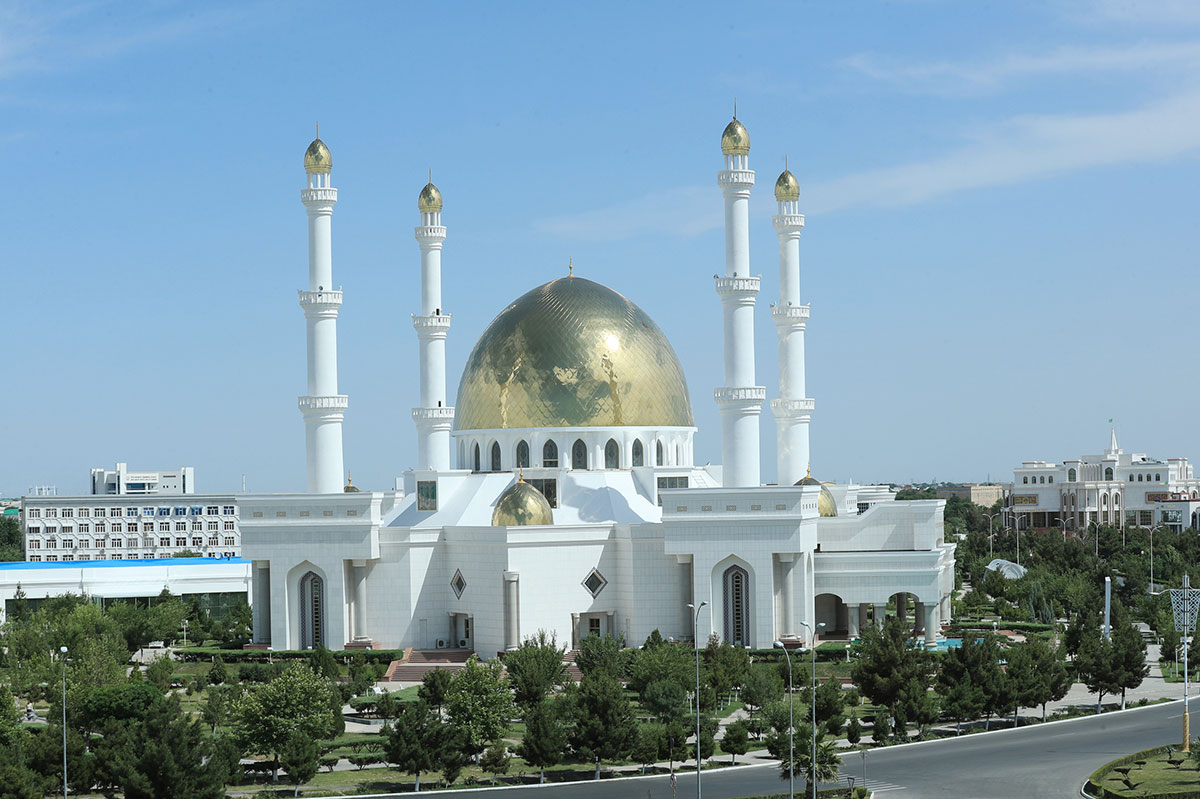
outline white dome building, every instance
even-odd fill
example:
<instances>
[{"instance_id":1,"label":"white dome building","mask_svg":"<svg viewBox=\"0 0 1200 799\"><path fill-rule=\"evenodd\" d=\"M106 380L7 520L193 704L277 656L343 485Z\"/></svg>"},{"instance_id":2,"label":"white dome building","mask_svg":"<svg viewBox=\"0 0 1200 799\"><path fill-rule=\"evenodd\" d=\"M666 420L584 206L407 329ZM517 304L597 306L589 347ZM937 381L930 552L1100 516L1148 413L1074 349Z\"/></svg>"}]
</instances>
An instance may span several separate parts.
<instances>
[{"instance_id":1,"label":"white dome building","mask_svg":"<svg viewBox=\"0 0 1200 799\"><path fill-rule=\"evenodd\" d=\"M748 201L755 174L749 168L749 133L735 118L722 134L723 170L717 174L726 206L726 272L714 280L723 307L725 380L713 393L722 417L723 468L694 466L692 402L682 368L669 341L641 307L608 287L569 272L514 299L487 327L465 362L454 407L446 402L445 342L452 323L441 292L442 194L431 182L420 191L421 309L413 318L420 354L419 406L413 409L420 468L405 472L401 491L342 491L327 484L342 467L341 422L349 401L336 390L336 318L342 291L332 291L330 151L319 139L306 154L313 286L300 297L309 321L309 395L299 398L309 434L309 494L246 496L242 501L243 556L254 561L253 597L256 645L282 649L315 647L463 648L492 657L542 629L573 647L588 634L620 634L635 645L657 628L666 637L705 640L712 632L737 645L768 649L776 639L804 639L822 623L824 636L856 637L864 624L881 621L891 597L906 616L913 600L913 625L932 644L939 624L949 620L954 548L942 540L942 501L896 502L887 488L825 485L809 475L808 425L815 406L804 385L804 335L810 311L799 297L799 183L787 169L776 183L781 295L771 310L780 346L779 394L770 403L778 440L780 485L760 485L759 421L767 390L754 379L753 323L760 278L749 275ZM688 605L704 605L695 630Z\"/></svg>"}]
</instances>

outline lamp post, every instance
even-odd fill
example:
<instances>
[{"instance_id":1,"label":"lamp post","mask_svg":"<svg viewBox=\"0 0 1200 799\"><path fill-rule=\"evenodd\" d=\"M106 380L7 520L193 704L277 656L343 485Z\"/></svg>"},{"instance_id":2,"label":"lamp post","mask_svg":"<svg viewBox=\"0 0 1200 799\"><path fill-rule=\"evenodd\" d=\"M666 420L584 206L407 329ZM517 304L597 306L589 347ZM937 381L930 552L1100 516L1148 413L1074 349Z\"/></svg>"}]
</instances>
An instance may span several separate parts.
<instances>
[{"instance_id":1,"label":"lamp post","mask_svg":"<svg viewBox=\"0 0 1200 799\"><path fill-rule=\"evenodd\" d=\"M693 641L695 648L695 683L696 738L697 799L701 799L702 795L701 776L701 733L699 701L700 697L700 653L698 643L698 616L701 609L707 605L707 601L702 601L698 606L688 602L687 607L693 609Z\"/></svg>"},{"instance_id":2,"label":"lamp post","mask_svg":"<svg viewBox=\"0 0 1200 799\"><path fill-rule=\"evenodd\" d=\"M793 712L793 699L794 695L792 666L790 660L790 654L781 641L775 641L773 646L782 650L787 660L789 681L788 685L789 697L789 799L794 799L794 735ZM801 625L807 627L806 623L800 621Z\"/></svg>"},{"instance_id":3,"label":"lamp post","mask_svg":"<svg viewBox=\"0 0 1200 799\"><path fill-rule=\"evenodd\" d=\"M1154 594L1154 578L1153 537L1156 529L1160 529L1163 525L1160 523L1152 526L1149 531L1150 539L1150 576L1149 593Z\"/></svg>"},{"instance_id":4,"label":"lamp post","mask_svg":"<svg viewBox=\"0 0 1200 799\"><path fill-rule=\"evenodd\" d=\"M66 656L68 652L68 646L60 646L60 650L62 669L62 738L63 760L63 798L67 799L68 784L67 779L67 749L66 704L66 687L65 674Z\"/></svg>"},{"instance_id":5,"label":"lamp post","mask_svg":"<svg viewBox=\"0 0 1200 799\"><path fill-rule=\"evenodd\" d=\"M184 619L182 623L183 633L183 647L187 647L187 640L188 620Z\"/></svg>"},{"instance_id":6,"label":"lamp post","mask_svg":"<svg viewBox=\"0 0 1200 799\"><path fill-rule=\"evenodd\" d=\"M810 646L812 654L812 683L811 706L812 744L810 765L812 777L811 781L812 791L811 789L812 799L816 799L817 795L816 762L816 740L817 736L816 715L816 678L815 671L817 636L820 630L825 627L825 623L817 623L815 630L805 622L800 622L801 626L807 628L810 634Z\"/></svg>"},{"instance_id":7,"label":"lamp post","mask_svg":"<svg viewBox=\"0 0 1200 799\"><path fill-rule=\"evenodd\" d=\"M1190 750L1190 730L1188 701L1189 695L1188 639L1195 626L1200 605L1200 589L1191 589L1189 577L1185 572L1181 589L1171 589L1170 594L1175 626L1175 629L1183 634L1184 664L1184 701L1182 751L1186 752Z\"/></svg>"},{"instance_id":8,"label":"lamp post","mask_svg":"<svg viewBox=\"0 0 1200 799\"><path fill-rule=\"evenodd\" d=\"M995 516L1003 514L1003 510L993 513L983 513L982 515L989 518L989 559L991 559L993 555L993 548L992 544L994 535L993 522Z\"/></svg>"}]
</instances>

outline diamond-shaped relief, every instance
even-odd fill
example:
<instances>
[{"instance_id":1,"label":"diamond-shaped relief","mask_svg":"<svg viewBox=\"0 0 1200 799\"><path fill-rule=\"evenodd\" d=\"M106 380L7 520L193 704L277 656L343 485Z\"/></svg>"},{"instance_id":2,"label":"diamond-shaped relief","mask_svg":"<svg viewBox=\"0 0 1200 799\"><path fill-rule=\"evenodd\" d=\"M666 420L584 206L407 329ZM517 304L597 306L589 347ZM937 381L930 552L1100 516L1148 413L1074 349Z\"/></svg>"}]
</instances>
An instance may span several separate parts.
<instances>
[{"instance_id":1,"label":"diamond-shaped relief","mask_svg":"<svg viewBox=\"0 0 1200 799\"><path fill-rule=\"evenodd\" d=\"M460 598L468 585L460 570L456 570L456 572L450 583L451 586L455 593L457 598Z\"/></svg>"},{"instance_id":2,"label":"diamond-shaped relief","mask_svg":"<svg viewBox=\"0 0 1200 799\"><path fill-rule=\"evenodd\" d=\"M592 569L582 583L583 587L595 598L603 589L607 585L607 581L598 570Z\"/></svg>"}]
</instances>

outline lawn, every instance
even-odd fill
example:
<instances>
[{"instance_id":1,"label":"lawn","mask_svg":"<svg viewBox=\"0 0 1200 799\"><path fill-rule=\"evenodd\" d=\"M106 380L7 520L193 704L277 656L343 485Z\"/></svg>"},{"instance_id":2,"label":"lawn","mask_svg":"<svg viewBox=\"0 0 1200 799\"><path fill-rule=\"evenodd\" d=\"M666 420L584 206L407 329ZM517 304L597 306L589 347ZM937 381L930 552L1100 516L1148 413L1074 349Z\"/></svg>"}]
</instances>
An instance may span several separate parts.
<instances>
[{"instance_id":1,"label":"lawn","mask_svg":"<svg viewBox=\"0 0 1200 799\"><path fill-rule=\"evenodd\" d=\"M1200 782L1200 765L1190 754L1168 750L1141 757L1132 762L1114 767L1099 779L1099 785L1119 796L1138 797L1151 797L1162 794L1194 792Z\"/></svg>"}]
</instances>

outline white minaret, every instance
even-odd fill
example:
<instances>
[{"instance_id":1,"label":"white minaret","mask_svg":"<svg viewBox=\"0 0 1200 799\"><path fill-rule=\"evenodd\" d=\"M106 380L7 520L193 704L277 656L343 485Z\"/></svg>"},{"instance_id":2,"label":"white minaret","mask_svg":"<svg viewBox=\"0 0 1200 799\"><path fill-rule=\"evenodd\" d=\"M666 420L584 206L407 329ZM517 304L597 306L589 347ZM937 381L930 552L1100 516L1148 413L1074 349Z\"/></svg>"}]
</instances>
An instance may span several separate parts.
<instances>
[{"instance_id":1,"label":"white minaret","mask_svg":"<svg viewBox=\"0 0 1200 799\"><path fill-rule=\"evenodd\" d=\"M311 493L342 492L343 464L342 423L348 403L348 397L337 393L337 342L336 321L342 301L342 290L333 290L332 277L331 227L332 210L337 201L337 190L330 185L331 153L318 137L308 147L304 160L308 183L301 195L308 217L309 263L309 288L299 292L299 303L304 310L307 326L307 395L299 397L299 406L305 420L306 440L307 491Z\"/></svg>"},{"instance_id":2,"label":"white minaret","mask_svg":"<svg viewBox=\"0 0 1200 799\"><path fill-rule=\"evenodd\" d=\"M765 397L765 387L755 385L754 316L755 299L760 289L760 278L750 276L748 203L755 173L747 166L750 143L748 132L736 118L736 114L721 136L725 167L718 175L725 206L725 243L726 269L724 277L715 277L717 292L722 302L724 349L724 385L714 391L722 419L723 486L728 487L760 486L760 466L759 417Z\"/></svg>"},{"instance_id":3,"label":"white minaret","mask_svg":"<svg viewBox=\"0 0 1200 799\"><path fill-rule=\"evenodd\" d=\"M443 311L441 289L441 252L447 229L441 224L442 194L430 181L421 191L417 200L422 222L414 230L421 252L421 315L413 314L413 324L419 341L420 405L411 412L417 428L419 470L445 471L450 469L450 433L454 416L454 408L446 406L446 371L445 344L452 317Z\"/></svg>"},{"instance_id":4,"label":"white minaret","mask_svg":"<svg viewBox=\"0 0 1200 799\"><path fill-rule=\"evenodd\" d=\"M810 465L809 424L815 401L806 397L804 338L810 307L800 304L800 271L799 242L804 225L804 216L798 211L799 188L796 177L786 168L776 181L775 190L778 212L773 218L773 225L778 234L780 258L780 302L772 308L772 315L777 331L779 346L779 398L771 400L771 409L777 422L777 475L779 486L790 486L805 477Z\"/></svg>"}]
</instances>

